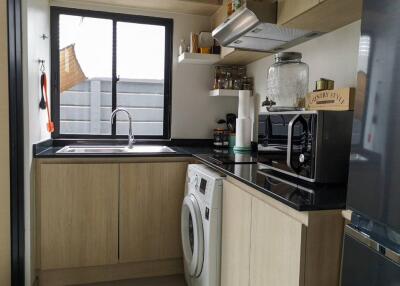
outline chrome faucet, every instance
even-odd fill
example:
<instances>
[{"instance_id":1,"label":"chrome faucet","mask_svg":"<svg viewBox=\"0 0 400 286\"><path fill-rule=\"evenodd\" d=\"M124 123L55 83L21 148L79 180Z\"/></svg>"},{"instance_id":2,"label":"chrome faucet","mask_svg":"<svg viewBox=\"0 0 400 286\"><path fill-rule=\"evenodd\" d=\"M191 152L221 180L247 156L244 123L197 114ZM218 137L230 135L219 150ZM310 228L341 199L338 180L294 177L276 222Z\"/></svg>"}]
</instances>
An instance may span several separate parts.
<instances>
[{"instance_id":1,"label":"chrome faucet","mask_svg":"<svg viewBox=\"0 0 400 286\"><path fill-rule=\"evenodd\" d=\"M135 143L135 139L133 134L132 125L132 117L128 110L127 110L123 108L116 108L112 113L110 119L111 125L113 125L114 119L117 113L120 112L124 112L128 115L129 123L129 127L128 144L128 148L131 149L133 148L133 144Z\"/></svg>"}]
</instances>

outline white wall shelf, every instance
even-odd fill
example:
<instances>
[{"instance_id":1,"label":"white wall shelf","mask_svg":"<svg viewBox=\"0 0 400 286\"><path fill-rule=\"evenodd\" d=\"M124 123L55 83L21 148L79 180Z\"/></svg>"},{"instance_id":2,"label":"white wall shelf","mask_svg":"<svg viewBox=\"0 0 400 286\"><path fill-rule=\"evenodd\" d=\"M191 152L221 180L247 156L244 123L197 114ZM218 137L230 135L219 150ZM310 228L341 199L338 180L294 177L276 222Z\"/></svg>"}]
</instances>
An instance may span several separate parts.
<instances>
[{"instance_id":1,"label":"white wall shelf","mask_svg":"<svg viewBox=\"0 0 400 286\"><path fill-rule=\"evenodd\" d=\"M214 89L216 90L211 90L209 94L211 96L224 96L237 97L239 96L239 92L249 92L251 95L251 91L240 90L222 89Z\"/></svg>"},{"instance_id":2,"label":"white wall shelf","mask_svg":"<svg viewBox=\"0 0 400 286\"><path fill-rule=\"evenodd\" d=\"M192 53L188 53L186 52L179 56L178 61L179 63L186 64L196 64L211 65L216 63L220 61L221 59L220 55L218 54L208 54Z\"/></svg>"}]
</instances>

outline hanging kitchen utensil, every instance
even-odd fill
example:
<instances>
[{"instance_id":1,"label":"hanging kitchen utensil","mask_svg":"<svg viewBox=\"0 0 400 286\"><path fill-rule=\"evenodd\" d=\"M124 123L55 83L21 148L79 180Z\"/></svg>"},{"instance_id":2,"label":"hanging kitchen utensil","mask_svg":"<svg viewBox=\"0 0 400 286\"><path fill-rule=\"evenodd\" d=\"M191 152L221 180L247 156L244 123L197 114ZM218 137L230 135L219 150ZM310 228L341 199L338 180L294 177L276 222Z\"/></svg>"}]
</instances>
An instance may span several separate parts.
<instances>
[{"instance_id":1,"label":"hanging kitchen utensil","mask_svg":"<svg viewBox=\"0 0 400 286\"><path fill-rule=\"evenodd\" d=\"M47 129L49 133L53 133L54 131L54 124L51 119L50 107L48 98L47 87L47 77L45 72L44 63L45 62L42 62L41 71L42 71L41 80L41 90L43 95L44 105L45 103L45 108L47 111L48 121L47 125Z\"/></svg>"},{"instance_id":2,"label":"hanging kitchen utensil","mask_svg":"<svg viewBox=\"0 0 400 286\"><path fill-rule=\"evenodd\" d=\"M39 61L41 64L40 69L41 73L42 73L40 78L41 90L41 98L39 104L39 108L43 110L47 109L46 108L46 103L45 101L43 88L44 84L44 75L43 77L45 70L44 62L43 60L39 60Z\"/></svg>"}]
</instances>

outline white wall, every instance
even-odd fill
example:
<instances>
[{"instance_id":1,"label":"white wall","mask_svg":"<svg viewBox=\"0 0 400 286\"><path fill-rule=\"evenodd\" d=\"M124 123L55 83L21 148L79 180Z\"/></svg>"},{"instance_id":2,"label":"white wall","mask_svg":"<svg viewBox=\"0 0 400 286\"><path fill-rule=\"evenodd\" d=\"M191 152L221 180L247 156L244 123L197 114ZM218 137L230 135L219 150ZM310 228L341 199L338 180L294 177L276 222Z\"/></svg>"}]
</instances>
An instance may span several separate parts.
<instances>
[{"instance_id":1,"label":"white wall","mask_svg":"<svg viewBox=\"0 0 400 286\"><path fill-rule=\"evenodd\" d=\"M44 40L40 38L43 33L49 36L49 7L48 0L22 0L22 8L23 50L24 104L24 147L25 197L25 246L26 256L25 269L26 285L32 285L32 281L31 277L34 273L30 270L34 267L33 260L35 258L34 247L31 242L34 236L32 223L34 218L31 215L32 205L35 199L30 195L33 193L34 179L34 167L32 164L32 144L50 138L50 134L46 130L47 117L46 112L39 109L40 94L40 67L38 60L43 58L46 62L46 71L49 77L50 65L50 56L49 39Z\"/></svg>"},{"instance_id":2,"label":"white wall","mask_svg":"<svg viewBox=\"0 0 400 286\"><path fill-rule=\"evenodd\" d=\"M142 11L134 9L113 7L108 5L91 5L70 1L57 0L51 1L51 5L112 12L170 18L174 19L173 46L173 71L172 78L173 82L172 91L172 109L171 132L172 138L212 138L212 131L216 126L216 121L221 118L225 117L226 113L237 112L237 99L233 98L217 98L209 97L208 94L214 73L212 66L192 65L186 65L178 64L177 60L178 54L178 48L181 38L186 38L186 42L189 43L189 36L190 32L210 31L211 27L211 22L210 17L204 16L187 15L174 13L156 12Z\"/></svg>"},{"instance_id":3,"label":"white wall","mask_svg":"<svg viewBox=\"0 0 400 286\"><path fill-rule=\"evenodd\" d=\"M310 69L309 86L311 92L315 86L315 81L322 77L331 79L335 81L335 87L356 87L356 81L358 50L361 22L357 21L339 29L307 42L294 47L288 50L302 53L303 57L302 61L308 64ZM274 59L273 55L262 59L248 65L248 72L249 76L253 76L255 80L255 94L259 96L260 102L264 101L266 97L266 77L269 66L273 64Z\"/></svg>"},{"instance_id":4,"label":"white wall","mask_svg":"<svg viewBox=\"0 0 400 286\"><path fill-rule=\"evenodd\" d=\"M172 105L172 138L212 138L212 129L216 127L216 121L220 118L224 117L226 113L237 112L237 98L216 98L207 96L212 81L213 71L212 66L190 65L178 65L177 60L177 52L181 37L188 40L189 32L210 31L210 17L179 14L143 11L132 9L114 7L106 5L83 5L78 2L53 1L50 5L112 12L144 15L170 18L174 19L174 33ZM46 70L50 72L50 39L43 40L39 37L43 34L49 35L49 0L23 0L22 7L23 31L24 96L25 176L25 202L26 256L33 259L26 259L26 285L31 285L34 265L35 254L32 242L34 235L33 217L32 212L34 199L31 195L34 187L34 167L32 163L32 145L50 137L46 130L46 124L47 120L46 113L38 108L40 97L40 73L38 59L46 59ZM50 82L49 73L47 82Z\"/></svg>"}]
</instances>

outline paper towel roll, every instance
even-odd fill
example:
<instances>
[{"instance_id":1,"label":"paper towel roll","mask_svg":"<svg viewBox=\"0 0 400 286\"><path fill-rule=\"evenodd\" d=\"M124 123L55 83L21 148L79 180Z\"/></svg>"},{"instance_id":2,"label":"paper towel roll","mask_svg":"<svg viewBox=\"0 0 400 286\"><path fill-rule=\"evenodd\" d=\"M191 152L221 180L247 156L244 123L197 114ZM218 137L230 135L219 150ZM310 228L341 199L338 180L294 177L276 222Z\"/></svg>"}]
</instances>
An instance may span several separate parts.
<instances>
[{"instance_id":1,"label":"paper towel roll","mask_svg":"<svg viewBox=\"0 0 400 286\"><path fill-rule=\"evenodd\" d=\"M247 148L251 148L251 119L249 118L238 118L236 121L236 143L235 148L239 148L243 149Z\"/></svg>"},{"instance_id":2,"label":"paper towel roll","mask_svg":"<svg viewBox=\"0 0 400 286\"><path fill-rule=\"evenodd\" d=\"M252 164L235 164L234 171L235 171L235 175L247 178L252 178L252 168L253 168Z\"/></svg>"},{"instance_id":3,"label":"paper towel roll","mask_svg":"<svg viewBox=\"0 0 400 286\"><path fill-rule=\"evenodd\" d=\"M239 91L238 113L238 118L248 118L250 117L251 97L251 91L244 90L240 90L242 91Z\"/></svg>"}]
</instances>

